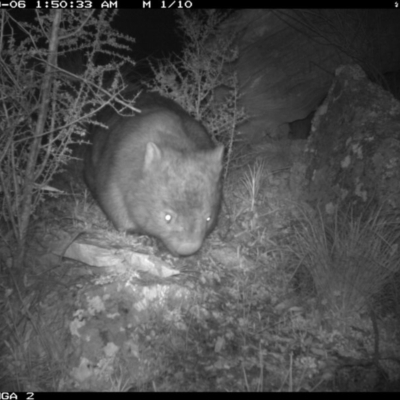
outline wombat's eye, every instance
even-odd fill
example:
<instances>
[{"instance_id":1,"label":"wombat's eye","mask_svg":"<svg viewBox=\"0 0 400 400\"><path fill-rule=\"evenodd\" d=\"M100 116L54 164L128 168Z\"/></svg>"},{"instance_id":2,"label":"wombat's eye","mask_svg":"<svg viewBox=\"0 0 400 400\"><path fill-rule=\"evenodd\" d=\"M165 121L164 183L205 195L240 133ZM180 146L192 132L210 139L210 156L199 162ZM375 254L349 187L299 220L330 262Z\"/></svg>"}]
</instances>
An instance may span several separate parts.
<instances>
[{"instance_id":1,"label":"wombat's eye","mask_svg":"<svg viewBox=\"0 0 400 400\"><path fill-rule=\"evenodd\" d=\"M211 217L207 217L206 220L207 223L211 221Z\"/></svg>"},{"instance_id":2,"label":"wombat's eye","mask_svg":"<svg viewBox=\"0 0 400 400\"><path fill-rule=\"evenodd\" d=\"M171 222L172 218L173 217L169 214L166 214L165 217L164 216L166 222L169 223Z\"/></svg>"}]
</instances>

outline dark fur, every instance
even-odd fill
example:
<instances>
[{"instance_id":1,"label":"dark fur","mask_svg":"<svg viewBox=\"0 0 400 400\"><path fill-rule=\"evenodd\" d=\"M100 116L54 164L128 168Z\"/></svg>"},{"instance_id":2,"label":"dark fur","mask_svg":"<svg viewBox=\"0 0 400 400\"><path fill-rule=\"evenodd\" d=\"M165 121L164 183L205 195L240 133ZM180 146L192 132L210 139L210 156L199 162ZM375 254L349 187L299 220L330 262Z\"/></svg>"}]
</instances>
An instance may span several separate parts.
<instances>
[{"instance_id":1,"label":"dark fur","mask_svg":"<svg viewBox=\"0 0 400 400\"><path fill-rule=\"evenodd\" d=\"M221 201L221 178L223 147L214 145L204 127L173 101L153 93L148 93L141 96L134 106L143 112L133 117L122 117L114 114L106 123L110 129L96 127L93 137L93 144L85 159L85 180L90 190L104 212L118 230L148 234L161 239L172 253L182 255L189 255L199 250L207 234L211 232L216 223Z\"/></svg>"}]
</instances>

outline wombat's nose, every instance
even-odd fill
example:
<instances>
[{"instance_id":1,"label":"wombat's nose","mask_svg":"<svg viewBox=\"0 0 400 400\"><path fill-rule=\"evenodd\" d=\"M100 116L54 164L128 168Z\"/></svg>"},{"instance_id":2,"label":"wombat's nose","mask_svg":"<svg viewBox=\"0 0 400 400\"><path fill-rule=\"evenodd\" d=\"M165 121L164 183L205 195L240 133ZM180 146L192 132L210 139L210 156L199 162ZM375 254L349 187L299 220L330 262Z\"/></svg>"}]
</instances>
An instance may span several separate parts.
<instances>
[{"instance_id":1,"label":"wombat's nose","mask_svg":"<svg viewBox=\"0 0 400 400\"><path fill-rule=\"evenodd\" d=\"M200 241L188 242L182 242L175 244L174 245L172 249L170 247L170 250L176 253L181 256L188 256L193 254L199 250L202 245L202 240L198 240Z\"/></svg>"}]
</instances>

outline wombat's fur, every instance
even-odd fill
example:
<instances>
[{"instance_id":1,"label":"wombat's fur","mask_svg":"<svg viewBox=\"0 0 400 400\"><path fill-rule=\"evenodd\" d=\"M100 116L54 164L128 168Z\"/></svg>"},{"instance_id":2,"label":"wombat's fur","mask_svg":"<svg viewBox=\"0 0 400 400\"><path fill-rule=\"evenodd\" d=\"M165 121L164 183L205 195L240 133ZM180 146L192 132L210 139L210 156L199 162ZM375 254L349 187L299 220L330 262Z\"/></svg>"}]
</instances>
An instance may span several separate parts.
<instances>
[{"instance_id":1,"label":"wombat's fur","mask_svg":"<svg viewBox=\"0 0 400 400\"><path fill-rule=\"evenodd\" d=\"M214 145L204 127L175 102L154 93L148 93L141 96L134 105L143 112L133 117L122 117L114 114L108 121L103 121L110 129L104 129L96 125L92 140L93 144L85 159L85 180L91 192L104 212L118 230L148 234L161 239L173 254L188 255L195 253L201 246L207 234L211 232L216 223L221 201L221 178L223 147Z\"/></svg>"}]
</instances>

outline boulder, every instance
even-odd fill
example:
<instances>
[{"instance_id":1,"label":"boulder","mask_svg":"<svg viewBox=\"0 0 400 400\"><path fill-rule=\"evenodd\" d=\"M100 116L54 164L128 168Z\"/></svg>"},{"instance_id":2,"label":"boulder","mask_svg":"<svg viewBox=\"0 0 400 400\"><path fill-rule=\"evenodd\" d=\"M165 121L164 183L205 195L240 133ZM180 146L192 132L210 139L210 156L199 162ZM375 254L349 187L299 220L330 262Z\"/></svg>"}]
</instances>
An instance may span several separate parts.
<instances>
[{"instance_id":1,"label":"boulder","mask_svg":"<svg viewBox=\"0 0 400 400\"><path fill-rule=\"evenodd\" d=\"M312 121L312 131L308 141L304 161L306 165L305 174L306 183L303 192L303 198L314 205L319 204L327 213L344 206L362 210L369 206L378 207L389 213L400 208L400 104L391 93L369 80L363 70L357 65L348 65L337 68L336 77L323 104L319 107Z\"/></svg>"},{"instance_id":2,"label":"boulder","mask_svg":"<svg viewBox=\"0 0 400 400\"><path fill-rule=\"evenodd\" d=\"M288 135L291 130L290 123L307 118L325 98L331 85L337 67L346 63L360 63L368 72L368 76L400 69L400 55L399 48L400 28L399 13L388 10L239 10L228 19L222 28L226 35L236 35L235 45L239 48L239 59L227 67L236 70L242 95L240 103L251 117L237 128L248 141L256 142L265 137L280 137Z\"/></svg>"}]
</instances>

